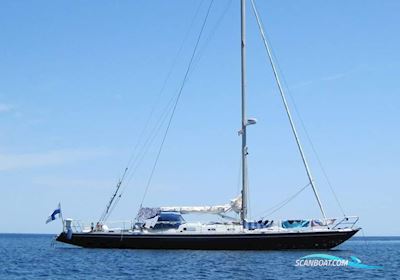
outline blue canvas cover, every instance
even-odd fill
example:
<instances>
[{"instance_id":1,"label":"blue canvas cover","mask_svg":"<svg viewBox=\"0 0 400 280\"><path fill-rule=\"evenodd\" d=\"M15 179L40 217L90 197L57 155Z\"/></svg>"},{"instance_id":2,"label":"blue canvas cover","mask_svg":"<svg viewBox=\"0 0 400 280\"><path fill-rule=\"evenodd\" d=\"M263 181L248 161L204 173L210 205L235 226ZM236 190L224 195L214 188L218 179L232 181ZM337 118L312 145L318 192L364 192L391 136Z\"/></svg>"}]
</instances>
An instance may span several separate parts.
<instances>
[{"instance_id":1,"label":"blue canvas cover","mask_svg":"<svg viewBox=\"0 0 400 280\"><path fill-rule=\"evenodd\" d=\"M282 221L282 228L290 229L293 228L301 228L308 227L310 223L308 220L285 220L287 221Z\"/></svg>"},{"instance_id":2,"label":"blue canvas cover","mask_svg":"<svg viewBox=\"0 0 400 280\"><path fill-rule=\"evenodd\" d=\"M259 229L271 227L273 225L273 221L271 220L260 220L258 221L246 221L244 225L246 226L243 226L247 229L253 230L255 229Z\"/></svg>"}]
</instances>

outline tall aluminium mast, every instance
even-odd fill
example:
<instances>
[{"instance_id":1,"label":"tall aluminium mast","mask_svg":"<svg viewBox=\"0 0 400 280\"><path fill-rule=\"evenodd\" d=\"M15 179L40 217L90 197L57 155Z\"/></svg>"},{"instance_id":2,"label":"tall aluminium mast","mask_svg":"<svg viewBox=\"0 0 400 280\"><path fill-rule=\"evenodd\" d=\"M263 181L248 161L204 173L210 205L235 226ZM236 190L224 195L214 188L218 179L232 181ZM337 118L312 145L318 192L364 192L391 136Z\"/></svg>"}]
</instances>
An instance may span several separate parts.
<instances>
[{"instance_id":1,"label":"tall aluminium mast","mask_svg":"<svg viewBox=\"0 0 400 280\"><path fill-rule=\"evenodd\" d=\"M248 121L246 115L246 0L241 0L241 100L242 120L242 124L240 133L242 138L242 147L241 151L242 155L242 204L241 219L244 226L245 219L247 218L248 206L247 204L248 200L248 181L247 158L248 153L247 150L246 127Z\"/></svg>"}]
</instances>

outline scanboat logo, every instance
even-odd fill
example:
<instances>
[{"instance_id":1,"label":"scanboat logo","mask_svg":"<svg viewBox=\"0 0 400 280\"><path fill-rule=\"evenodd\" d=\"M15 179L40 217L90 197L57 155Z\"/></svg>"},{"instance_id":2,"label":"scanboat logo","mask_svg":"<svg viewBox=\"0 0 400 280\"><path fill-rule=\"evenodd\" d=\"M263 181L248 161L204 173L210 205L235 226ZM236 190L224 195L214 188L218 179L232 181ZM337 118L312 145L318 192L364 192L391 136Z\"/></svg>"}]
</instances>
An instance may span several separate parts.
<instances>
[{"instance_id":1,"label":"scanboat logo","mask_svg":"<svg viewBox=\"0 0 400 280\"><path fill-rule=\"evenodd\" d=\"M350 260L339 257L331 255L325 254L311 254L296 260L295 266L300 267L319 267L324 266L347 267L351 267L365 269L379 269L384 267L382 266L376 266L363 264L361 260L354 256L350 256Z\"/></svg>"}]
</instances>

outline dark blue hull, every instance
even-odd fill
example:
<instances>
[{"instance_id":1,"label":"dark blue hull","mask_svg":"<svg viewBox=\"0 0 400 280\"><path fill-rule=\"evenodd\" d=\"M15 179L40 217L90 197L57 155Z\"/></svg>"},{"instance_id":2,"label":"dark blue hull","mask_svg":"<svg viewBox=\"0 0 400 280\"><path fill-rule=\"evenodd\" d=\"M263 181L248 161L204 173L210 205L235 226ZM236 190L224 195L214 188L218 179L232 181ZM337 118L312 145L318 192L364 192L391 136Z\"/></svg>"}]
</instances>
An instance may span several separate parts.
<instances>
[{"instance_id":1,"label":"dark blue hull","mask_svg":"<svg viewBox=\"0 0 400 280\"><path fill-rule=\"evenodd\" d=\"M330 249L337 246L350 238L357 233L359 229L354 229L350 231L303 232L293 233L273 233L241 234L212 234L186 235L178 234L174 235L170 234L126 234L106 233L102 234L96 233L74 233L70 239L68 239L66 233L62 233L57 237L57 241L88 248L109 248L132 249L182 249L205 250L282 250L305 249Z\"/></svg>"}]
</instances>

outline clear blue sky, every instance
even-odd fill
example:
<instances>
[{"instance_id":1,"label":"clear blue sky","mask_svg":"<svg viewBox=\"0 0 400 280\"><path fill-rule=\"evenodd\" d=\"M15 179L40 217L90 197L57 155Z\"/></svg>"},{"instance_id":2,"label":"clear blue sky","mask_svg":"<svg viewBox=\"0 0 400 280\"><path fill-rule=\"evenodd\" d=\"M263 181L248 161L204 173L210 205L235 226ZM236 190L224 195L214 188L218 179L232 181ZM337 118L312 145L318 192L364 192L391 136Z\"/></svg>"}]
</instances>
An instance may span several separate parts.
<instances>
[{"instance_id":1,"label":"clear blue sky","mask_svg":"<svg viewBox=\"0 0 400 280\"><path fill-rule=\"evenodd\" d=\"M60 223L43 224L49 213L61 201L65 217L93 220L99 217L132 151L201 0L179 1L8 1L0 2L0 204L1 232L56 232L60 230ZM399 1L391 0L317 1L259 0L259 9L288 88L346 213L358 215L367 235L399 235L398 220L399 207L400 133L400 95L399 72L400 66ZM201 54L186 86L145 203L150 206L167 205L195 205L224 203L238 194L240 140L237 134L240 124L240 51L239 0L216 0L200 46ZM253 17L249 15L248 48L249 56L248 67L249 115L258 118L258 124L249 128L251 214L255 216L294 193L307 182ZM111 219L131 219L136 214L156 151L156 144L151 150L128 187L123 198ZM156 111L157 116L170 97L176 94L206 8L204 3L189 35ZM276 214L275 218L319 217L318 207L309 188ZM340 212L302 129L299 128L328 216L339 216Z\"/></svg>"}]
</instances>

